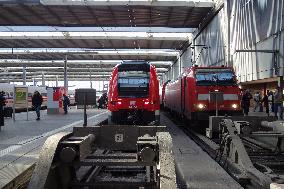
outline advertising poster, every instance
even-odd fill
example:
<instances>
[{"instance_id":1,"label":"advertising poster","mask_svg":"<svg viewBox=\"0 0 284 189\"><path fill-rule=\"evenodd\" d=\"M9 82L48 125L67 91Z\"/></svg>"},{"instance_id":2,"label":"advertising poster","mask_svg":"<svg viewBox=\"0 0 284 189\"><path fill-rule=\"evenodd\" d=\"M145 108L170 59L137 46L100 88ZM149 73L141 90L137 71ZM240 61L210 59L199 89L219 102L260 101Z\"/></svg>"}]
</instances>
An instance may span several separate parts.
<instances>
[{"instance_id":1,"label":"advertising poster","mask_svg":"<svg viewBox=\"0 0 284 189\"><path fill-rule=\"evenodd\" d=\"M15 106L17 107L21 107L25 108L27 106L27 102L28 88L26 87L15 87Z\"/></svg>"},{"instance_id":2,"label":"advertising poster","mask_svg":"<svg viewBox=\"0 0 284 189\"><path fill-rule=\"evenodd\" d=\"M15 86L14 91L14 95L13 112L13 119L15 122L15 110L16 106L18 108L25 108L27 111L27 121L28 119L28 88L26 87L21 87Z\"/></svg>"}]
</instances>

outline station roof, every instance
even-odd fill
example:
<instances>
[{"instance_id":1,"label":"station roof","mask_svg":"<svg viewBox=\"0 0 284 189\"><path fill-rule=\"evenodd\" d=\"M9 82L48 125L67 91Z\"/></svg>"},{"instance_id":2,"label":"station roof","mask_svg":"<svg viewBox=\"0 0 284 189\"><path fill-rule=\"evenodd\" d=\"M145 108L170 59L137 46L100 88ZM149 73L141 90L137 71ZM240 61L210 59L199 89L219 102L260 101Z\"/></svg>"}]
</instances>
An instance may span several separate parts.
<instances>
[{"instance_id":1,"label":"station roof","mask_svg":"<svg viewBox=\"0 0 284 189\"><path fill-rule=\"evenodd\" d=\"M0 0L0 79L14 78L15 81L21 80L21 71L23 66L35 68L31 69L26 68L28 81L40 72L44 73L47 78L52 78L56 75L62 80L62 69L39 69L43 67L50 67L63 66L63 60L67 56L69 69L68 76L71 80L86 80L93 76L97 80L104 80L109 77L111 69L117 62L125 60L141 60L152 61L157 68L160 75L166 71L178 57L180 51L191 42L191 34L214 7L213 0L20 0ZM93 72L91 76L83 76L92 69L101 69ZM81 70L78 75L72 72L72 68ZM96 73L104 71L107 76ZM115 64L109 64L109 62L114 60ZM161 63L155 64L158 60Z\"/></svg>"},{"instance_id":2,"label":"station roof","mask_svg":"<svg viewBox=\"0 0 284 189\"><path fill-rule=\"evenodd\" d=\"M30 26L34 25L75 26L100 26L104 27L107 26L116 27L120 26L137 27L141 26L148 27L177 27L196 28L214 5L213 1L205 0L179 0L175 1L167 0L133 0L131 1L119 0L45 0L2 0L0 3L0 25L14 25Z\"/></svg>"}]
</instances>

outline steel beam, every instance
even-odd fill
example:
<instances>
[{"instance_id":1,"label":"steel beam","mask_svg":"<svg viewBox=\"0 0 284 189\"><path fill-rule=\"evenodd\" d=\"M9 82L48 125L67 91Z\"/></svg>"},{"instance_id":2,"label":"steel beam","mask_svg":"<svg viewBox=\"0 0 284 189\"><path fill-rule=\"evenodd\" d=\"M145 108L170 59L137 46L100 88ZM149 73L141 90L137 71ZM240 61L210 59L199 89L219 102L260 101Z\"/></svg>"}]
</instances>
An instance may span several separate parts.
<instances>
[{"instance_id":1,"label":"steel beam","mask_svg":"<svg viewBox=\"0 0 284 189\"><path fill-rule=\"evenodd\" d=\"M276 50L236 50L236 52L248 52L263 53L277 53L280 51Z\"/></svg>"},{"instance_id":2,"label":"steel beam","mask_svg":"<svg viewBox=\"0 0 284 189\"><path fill-rule=\"evenodd\" d=\"M64 60L38 60L18 59L0 59L0 67L8 67L15 66L15 64L18 64L22 66L22 64L24 64L28 66L26 67L31 67L32 65L45 64L47 65L44 65L49 67L53 66L57 67L60 65L64 66ZM74 65L82 65L87 66L94 65L98 65L101 67L106 67L104 66L109 65L112 67L123 62L120 60L68 60L68 67L72 67ZM150 61L149 63L155 66L167 67L172 66L173 62L171 61Z\"/></svg>"},{"instance_id":3,"label":"steel beam","mask_svg":"<svg viewBox=\"0 0 284 189\"><path fill-rule=\"evenodd\" d=\"M90 68L89 70L81 68L77 69L72 68L68 68L68 75L71 74L81 73L82 74L90 74L90 70L92 74L92 75L103 74L109 74L112 72L113 68L105 69L104 68L92 69ZM26 73L28 74L35 73L33 74L51 73L59 73L63 74L64 73L64 69L47 69L41 68L43 69L26 69ZM24 73L21 69L21 68L16 68L11 69L5 69L5 71L1 72L0 70L0 75L4 75L19 74L24 74ZM157 73L164 73L168 71L168 69L164 68L156 68Z\"/></svg>"},{"instance_id":4,"label":"steel beam","mask_svg":"<svg viewBox=\"0 0 284 189\"><path fill-rule=\"evenodd\" d=\"M197 28L181 28L161 27L69 27L49 26L0 26L0 32L137 32L158 33L191 33Z\"/></svg>"},{"instance_id":5,"label":"steel beam","mask_svg":"<svg viewBox=\"0 0 284 189\"><path fill-rule=\"evenodd\" d=\"M100 40L105 39L110 40L152 40L175 41L187 41L191 39L191 34L187 33L170 33L136 32L60 32L55 31L51 32L0 32L0 39L19 40L58 40L69 39Z\"/></svg>"},{"instance_id":6,"label":"steel beam","mask_svg":"<svg viewBox=\"0 0 284 189\"><path fill-rule=\"evenodd\" d=\"M175 57L179 55L179 51L168 49L138 49L140 50L132 49L109 49L105 50L97 49L72 48L0 48L0 55L35 55L52 54L73 55L89 55L96 56L111 55L109 56L116 55L122 55L149 56L160 56L171 57Z\"/></svg>"},{"instance_id":7,"label":"steel beam","mask_svg":"<svg viewBox=\"0 0 284 189\"><path fill-rule=\"evenodd\" d=\"M127 0L107 0L103 1L93 0L83 0L85 1L79 0L42 0L40 1L43 5L54 6L141 6L162 7L193 7L208 8L212 7L213 9L214 4L215 3L210 0L174 0L176 1L170 0L162 0L164 1L156 0L141 0L137 1Z\"/></svg>"}]
</instances>

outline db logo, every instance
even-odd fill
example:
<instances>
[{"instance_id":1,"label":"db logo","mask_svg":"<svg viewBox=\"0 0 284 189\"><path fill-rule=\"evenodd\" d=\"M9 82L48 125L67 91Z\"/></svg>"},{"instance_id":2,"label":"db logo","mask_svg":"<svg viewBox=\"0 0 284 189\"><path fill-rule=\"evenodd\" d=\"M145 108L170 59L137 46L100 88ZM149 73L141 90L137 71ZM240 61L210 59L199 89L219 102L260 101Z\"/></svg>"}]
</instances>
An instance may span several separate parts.
<instances>
[{"instance_id":1,"label":"db logo","mask_svg":"<svg viewBox=\"0 0 284 189\"><path fill-rule=\"evenodd\" d=\"M119 143L122 142L123 142L123 134L115 134L114 138L115 136L115 142Z\"/></svg>"}]
</instances>

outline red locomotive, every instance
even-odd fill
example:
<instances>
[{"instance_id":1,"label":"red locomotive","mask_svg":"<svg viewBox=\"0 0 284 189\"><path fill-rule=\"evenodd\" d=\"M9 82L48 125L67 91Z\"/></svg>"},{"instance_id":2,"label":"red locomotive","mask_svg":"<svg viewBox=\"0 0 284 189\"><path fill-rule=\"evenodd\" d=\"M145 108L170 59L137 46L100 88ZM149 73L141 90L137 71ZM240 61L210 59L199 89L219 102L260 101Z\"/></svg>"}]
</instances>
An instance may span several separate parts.
<instances>
[{"instance_id":1,"label":"red locomotive","mask_svg":"<svg viewBox=\"0 0 284 189\"><path fill-rule=\"evenodd\" d=\"M108 102L108 109L112 115L109 115L109 122L121 124L159 124L160 116L159 84L157 77L156 71L155 67L146 62L129 61L116 65L112 73L111 79L109 83Z\"/></svg>"},{"instance_id":2,"label":"red locomotive","mask_svg":"<svg viewBox=\"0 0 284 189\"><path fill-rule=\"evenodd\" d=\"M210 115L215 115L216 111L216 106L218 110L218 115L241 115L240 98L240 90L237 85L237 81L233 69L228 67L199 67L195 66L187 69L183 75L183 76L174 81L167 84L165 89L164 106L174 112L184 117L189 120L208 120ZM218 103L216 104L216 100L212 99L217 97L212 95L214 92L214 94L218 93L221 100L217 100Z\"/></svg>"}]
</instances>

